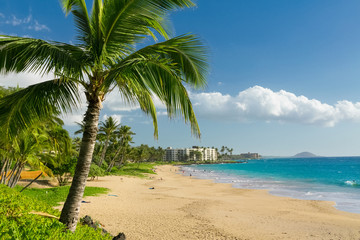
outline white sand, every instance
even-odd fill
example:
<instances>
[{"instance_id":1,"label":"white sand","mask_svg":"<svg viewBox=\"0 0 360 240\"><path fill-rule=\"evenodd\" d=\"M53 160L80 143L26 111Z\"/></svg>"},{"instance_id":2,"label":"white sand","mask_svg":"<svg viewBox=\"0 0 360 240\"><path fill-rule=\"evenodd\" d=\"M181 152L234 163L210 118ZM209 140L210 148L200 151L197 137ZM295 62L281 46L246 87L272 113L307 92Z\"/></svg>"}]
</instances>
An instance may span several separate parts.
<instances>
[{"instance_id":1,"label":"white sand","mask_svg":"<svg viewBox=\"0 0 360 240\"><path fill-rule=\"evenodd\" d=\"M333 202L298 200L290 198L273 196L262 190L235 189L229 184L221 184L206 180L194 179L175 174L175 166L162 166L157 168L158 175L154 175L154 179L144 179L114 176L101 178L97 181L88 182L87 186L99 186L111 189L110 193L118 196L105 195L98 197L88 197L84 200L91 202L82 204L81 209L81 216L88 215L104 224L106 229L113 234L124 232L129 240L141 239L158 240L223 239L252 239L256 240L267 239L355 239L360 240L360 214L353 214L334 209ZM156 189L148 189L152 186Z\"/></svg>"}]
</instances>

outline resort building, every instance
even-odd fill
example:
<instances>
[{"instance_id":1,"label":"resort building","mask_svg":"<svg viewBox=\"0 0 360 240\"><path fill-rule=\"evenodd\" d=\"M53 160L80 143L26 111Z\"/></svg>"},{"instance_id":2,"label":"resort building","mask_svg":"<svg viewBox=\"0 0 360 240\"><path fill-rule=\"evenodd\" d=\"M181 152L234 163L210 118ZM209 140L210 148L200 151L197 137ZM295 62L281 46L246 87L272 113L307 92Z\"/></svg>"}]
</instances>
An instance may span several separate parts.
<instances>
[{"instance_id":1,"label":"resort building","mask_svg":"<svg viewBox=\"0 0 360 240\"><path fill-rule=\"evenodd\" d=\"M210 148L194 146L192 148L174 149L170 147L167 148L164 157L164 161L217 161L217 152L215 148Z\"/></svg>"},{"instance_id":2,"label":"resort building","mask_svg":"<svg viewBox=\"0 0 360 240\"><path fill-rule=\"evenodd\" d=\"M243 159L257 159L261 158L261 155L257 153L253 153L247 152L249 153L244 153L240 154L240 158Z\"/></svg>"}]
</instances>

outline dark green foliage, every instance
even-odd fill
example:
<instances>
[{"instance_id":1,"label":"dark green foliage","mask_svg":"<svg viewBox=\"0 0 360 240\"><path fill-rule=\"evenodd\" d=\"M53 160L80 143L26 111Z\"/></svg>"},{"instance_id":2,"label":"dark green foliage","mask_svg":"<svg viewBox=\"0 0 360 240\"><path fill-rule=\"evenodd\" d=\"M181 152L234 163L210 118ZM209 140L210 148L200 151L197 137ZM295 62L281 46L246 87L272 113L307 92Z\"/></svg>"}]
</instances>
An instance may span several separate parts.
<instances>
[{"instance_id":1,"label":"dark green foliage","mask_svg":"<svg viewBox=\"0 0 360 240\"><path fill-rule=\"evenodd\" d=\"M69 240L92 239L111 239L110 235L102 235L102 233L86 226L78 226L78 227L74 234L69 231L65 230L65 225L61 223L55 218L42 216L30 212L37 212L46 213L55 216L59 216L59 211L55 210L49 205L42 201L22 194L15 190L3 185L0 185L0 239L4 240L11 239L16 239L20 240L27 239L46 239L59 240L64 239Z\"/></svg>"},{"instance_id":2,"label":"dark green foliage","mask_svg":"<svg viewBox=\"0 0 360 240\"><path fill-rule=\"evenodd\" d=\"M69 181L70 177L73 176L75 169L77 161L77 158L75 157L67 156L65 161L59 164L59 163L54 164L50 163L49 162L48 166L52 171L54 175L57 179L60 185L61 186L66 185Z\"/></svg>"}]
</instances>

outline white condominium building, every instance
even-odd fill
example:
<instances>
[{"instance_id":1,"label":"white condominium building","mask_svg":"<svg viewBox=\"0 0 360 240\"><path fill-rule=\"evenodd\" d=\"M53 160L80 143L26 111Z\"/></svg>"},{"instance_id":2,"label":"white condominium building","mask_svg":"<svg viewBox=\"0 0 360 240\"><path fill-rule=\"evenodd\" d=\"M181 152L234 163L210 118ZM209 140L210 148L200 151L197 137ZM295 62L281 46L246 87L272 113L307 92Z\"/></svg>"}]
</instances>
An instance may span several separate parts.
<instances>
[{"instance_id":1,"label":"white condominium building","mask_svg":"<svg viewBox=\"0 0 360 240\"><path fill-rule=\"evenodd\" d=\"M217 161L217 153L215 148L208 148L193 146L192 148L174 149L170 147L167 148L164 156L164 160L167 161Z\"/></svg>"}]
</instances>

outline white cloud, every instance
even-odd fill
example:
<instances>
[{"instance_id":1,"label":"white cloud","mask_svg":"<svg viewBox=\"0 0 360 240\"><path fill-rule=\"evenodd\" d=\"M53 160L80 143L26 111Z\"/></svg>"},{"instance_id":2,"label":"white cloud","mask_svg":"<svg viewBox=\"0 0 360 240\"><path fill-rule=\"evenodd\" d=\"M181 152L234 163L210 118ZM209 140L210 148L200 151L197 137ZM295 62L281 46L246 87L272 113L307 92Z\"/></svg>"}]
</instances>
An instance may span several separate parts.
<instances>
[{"instance_id":1,"label":"white cloud","mask_svg":"<svg viewBox=\"0 0 360 240\"><path fill-rule=\"evenodd\" d=\"M47 74L42 76L38 74L31 73L27 73L23 72L24 73L11 73L4 75L5 74L0 74L0 85L3 86L8 86L15 87L19 84L19 87L26 87L33 84L49 80L54 79L54 75L52 74Z\"/></svg>"},{"instance_id":2,"label":"white cloud","mask_svg":"<svg viewBox=\"0 0 360 240\"><path fill-rule=\"evenodd\" d=\"M198 117L204 117L219 120L248 121L252 120L269 121L278 121L283 122L304 124L325 126L329 127L333 126L340 121L353 121L360 122L360 102L354 103L347 101L340 101L333 106L319 101L315 99L309 99L304 96L297 96L294 94L283 90L276 92L259 86L255 86L240 92L237 96L224 95L218 92L208 93L191 94L193 104Z\"/></svg>"},{"instance_id":3,"label":"white cloud","mask_svg":"<svg viewBox=\"0 0 360 240\"><path fill-rule=\"evenodd\" d=\"M62 117L60 118L64 121L64 125L69 126L74 126L78 125L75 123L77 122L81 123L82 122L84 117L83 114L81 114L77 112L77 113L68 114L60 116Z\"/></svg>"},{"instance_id":4,"label":"white cloud","mask_svg":"<svg viewBox=\"0 0 360 240\"><path fill-rule=\"evenodd\" d=\"M104 108L109 110L112 111L130 111L138 109L140 109L140 106L137 104L133 104L127 103L117 90L116 88L114 91L107 95L105 100L103 104Z\"/></svg>"},{"instance_id":5,"label":"white cloud","mask_svg":"<svg viewBox=\"0 0 360 240\"><path fill-rule=\"evenodd\" d=\"M42 24L40 24L36 19L33 24L29 26L28 25L28 29L32 30L39 31L45 30L50 31L50 30L46 25Z\"/></svg>"},{"instance_id":6,"label":"white cloud","mask_svg":"<svg viewBox=\"0 0 360 240\"><path fill-rule=\"evenodd\" d=\"M23 20L22 19L18 19L16 16L12 15L9 19L5 21L5 23L10 25L15 26L19 25L23 23Z\"/></svg>"},{"instance_id":7,"label":"white cloud","mask_svg":"<svg viewBox=\"0 0 360 240\"><path fill-rule=\"evenodd\" d=\"M9 25L16 26L20 26L20 25L24 26L28 29L38 31L47 30L45 31L50 31L50 28L44 24L41 24L37 21L39 20L33 19L33 18L31 14L30 13L27 17L23 18L18 18L14 15L12 15L6 19L4 23ZM6 16L0 13L0 17L3 18Z\"/></svg>"},{"instance_id":8,"label":"white cloud","mask_svg":"<svg viewBox=\"0 0 360 240\"><path fill-rule=\"evenodd\" d=\"M166 116L169 114L165 111L158 111L157 114L159 116Z\"/></svg>"},{"instance_id":9,"label":"white cloud","mask_svg":"<svg viewBox=\"0 0 360 240\"><path fill-rule=\"evenodd\" d=\"M360 122L360 102L355 103L345 100L339 101L335 104L331 105L315 99L309 99L304 96L298 96L290 92L283 90L275 92L270 89L259 86L254 86L238 93L236 97L218 92L189 93L197 117L202 118L213 119L219 121L236 121L240 122L251 121L262 121L269 122L276 121L286 123L292 123L323 126L331 127L342 121L347 121ZM120 94L115 90L108 95L103 104L104 108L103 112L116 117L120 122L123 115L118 112L129 112L140 109L139 104L132 105L126 104ZM53 75L42 76L30 73L0 75L0 86L15 86L26 87L33 84L51 79L53 79ZM81 121L86 108L86 98L81 94L82 103L79 110L65 118L66 125L74 125L74 121ZM165 107L158 98L154 98L154 103L158 111L158 116L166 116ZM126 118L130 121L131 116Z\"/></svg>"},{"instance_id":10,"label":"white cloud","mask_svg":"<svg viewBox=\"0 0 360 240\"><path fill-rule=\"evenodd\" d=\"M122 115L114 114L113 114L109 116L106 114L105 114L102 119L102 121L105 121L108 117L112 117L113 119L117 121L117 123L121 123Z\"/></svg>"}]
</instances>

